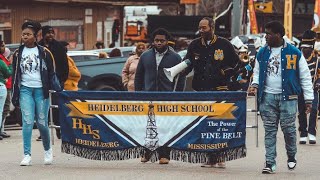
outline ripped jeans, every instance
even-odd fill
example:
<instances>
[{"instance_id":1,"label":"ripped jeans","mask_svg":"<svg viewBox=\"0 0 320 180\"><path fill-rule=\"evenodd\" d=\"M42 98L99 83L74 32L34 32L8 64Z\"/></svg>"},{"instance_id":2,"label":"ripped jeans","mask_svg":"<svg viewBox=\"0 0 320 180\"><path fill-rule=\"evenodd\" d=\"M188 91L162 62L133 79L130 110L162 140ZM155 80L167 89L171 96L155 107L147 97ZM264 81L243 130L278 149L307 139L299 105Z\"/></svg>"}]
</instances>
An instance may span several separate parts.
<instances>
[{"instance_id":1,"label":"ripped jeans","mask_svg":"<svg viewBox=\"0 0 320 180\"><path fill-rule=\"evenodd\" d=\"M49 99L44 99L43 92L42 88L34 88L28 87L21 85L20 90L20 99L19 99L22 115L22 130L24 149L24 155L31 155L31 142L32 132L34 124L35 120L41 136L44 149L46 151L50 149L50 139L48 123L49 101Z\"/></svg>"},{"instance_id":2,"label":"ripped jeans","mask_svg":"<svg viewBox=\"0 0 320 180\"><path fill-rule=\"evenodd\" d=\"M277 155L276 146L278 128L279 124L281 128L284 135L285 145L286 150L288 158L291 157L295 157L297 151L296 140L296 128L295 124L297 108L297 100L282 100L281 94L276 94L264 93L262 100L259 107L265 131L265 149L266 153L265 155L266 161L270 164L276 164L276 159L275 161Z\"/></svg>"}]
</instances>

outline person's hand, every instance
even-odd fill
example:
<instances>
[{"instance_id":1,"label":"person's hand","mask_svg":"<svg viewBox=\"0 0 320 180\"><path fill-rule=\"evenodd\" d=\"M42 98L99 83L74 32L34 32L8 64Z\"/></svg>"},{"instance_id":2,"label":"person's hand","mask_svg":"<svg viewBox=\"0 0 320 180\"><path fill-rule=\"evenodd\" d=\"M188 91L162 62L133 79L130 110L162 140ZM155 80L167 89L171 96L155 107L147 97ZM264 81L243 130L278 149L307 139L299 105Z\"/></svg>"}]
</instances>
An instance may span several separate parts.
<instances>
[{"instance_id":1,"label":"person's hand","mask_svg":"<svg viewBox=\"0 0 320 180\"><path fill-rule=\"evenodd\" d=\"M257 93L257 88L255 87L250 87L248 91L248 95L256 95Z\"/></svg>"},{"instance_id":2,"label":"person's hand","mask_svg":"<svg viewBox=\"0 0 320 180\"><path fill-rule=\"evenodd\" d=\"M245 79L241 79L239 82L240 84L244 84L248 82L249 81Z\"/></svg>"},{"instance_id":3,"label":"person's hand","mask_svg":"<svg viewBox=\"0 0 320 180\"><path fill-rule=\"evenodd\" d=\"M11 55L9 59L8 59L10 63L11 65L13 61L13 55Z\"/></svg>"},{"instance_id":4,"label":"person's hand","mask_svg":"<svg viewBox=\"0 0 320 180\"><path fill-rule=\"evenodd\" d=\"M318 91L319 91L320 87L320 83L316 83L315 86L315 90Z\"/></svg>"},{"instance_id":5,"label":"person's hand","mask_svg":"<svg viewBox=\"0 0 320 180\"><path fill-rule=\"evenodd\" d=\"M305 113L308 114L310 113L312 108L312 104L310 103L306 103L305 105L305 109L306 109Z\"/></svg>"}]
</instances>

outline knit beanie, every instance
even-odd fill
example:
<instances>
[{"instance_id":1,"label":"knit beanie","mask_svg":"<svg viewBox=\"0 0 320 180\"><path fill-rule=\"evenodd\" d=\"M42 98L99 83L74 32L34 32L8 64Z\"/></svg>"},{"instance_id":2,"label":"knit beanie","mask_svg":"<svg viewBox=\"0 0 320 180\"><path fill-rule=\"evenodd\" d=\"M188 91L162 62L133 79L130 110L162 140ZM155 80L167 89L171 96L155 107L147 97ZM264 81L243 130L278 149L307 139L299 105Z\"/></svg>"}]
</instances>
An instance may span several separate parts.
<instances>
[{"instance_id":1,"label":"knit beanie","mask_svg":"<svg viewBox=\"0 0 320 180\"><path fill-rule=\"evenodd\" d=\"M314 31L310 30L306 30L303 34L302 36L301 47L309 47L313 48L314 46L314 45L316 38L316 33Z\"/></svg>"},{"instance_id":2,"label":"knit beanie","mask_svg":"<svg viewBox=\"0 0 320 180\"><path fill-rule=\"evenodd\" d=\"M43 26L42 29L42 35L43 37L48 33L51 31L54 33L54 31L53 27L46 25L48 26Z\"/></svg>"}]
</instances>

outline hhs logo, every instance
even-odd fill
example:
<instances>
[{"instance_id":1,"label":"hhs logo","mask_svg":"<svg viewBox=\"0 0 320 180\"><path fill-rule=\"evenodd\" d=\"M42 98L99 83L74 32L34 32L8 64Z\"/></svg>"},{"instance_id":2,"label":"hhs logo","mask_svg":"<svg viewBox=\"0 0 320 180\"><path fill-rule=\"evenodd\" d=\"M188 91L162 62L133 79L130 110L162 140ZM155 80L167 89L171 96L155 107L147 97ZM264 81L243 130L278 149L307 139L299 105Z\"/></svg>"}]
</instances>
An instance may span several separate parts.
<instances>
[{"instance_id":1,"label":"hhs logo","mask_svg":"<svg viewBox=\"0 0 320 180\"><path fill-rule=\"evenodd\" d=\"M289 69L293 69L296 70L297 55L286 55L287 63L287 67L285 68Z\"/></svg>"},{"instance_id":2,"label":"hhs logo","mask_svg":"<svg viewBox=\"0 0 320 180\"><path fill-rule=\"evenodd\" d=\"M92 135L93 139L100 139L99 130L92 130L91 125L87 125L82 122L82 119L72 118L73 122L73 129L82 129L83 134L85 135L87 134Z\"/></svg>"}]
</instances>

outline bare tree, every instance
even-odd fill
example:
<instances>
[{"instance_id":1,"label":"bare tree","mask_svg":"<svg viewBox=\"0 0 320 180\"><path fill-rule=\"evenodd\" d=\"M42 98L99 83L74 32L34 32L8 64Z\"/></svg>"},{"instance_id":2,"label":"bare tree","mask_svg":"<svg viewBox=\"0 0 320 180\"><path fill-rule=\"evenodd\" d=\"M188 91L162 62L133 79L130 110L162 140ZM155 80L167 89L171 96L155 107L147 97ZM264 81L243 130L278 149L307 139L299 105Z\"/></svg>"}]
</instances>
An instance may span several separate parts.
<instances>
[{"instance_id":1,"label":"bare tree","mask_svg":"<svg viewBox=\"0 0 320 180\"><path fill-rule=\"evenodd\" d=\"M176 6L169 5L171 6L165 5L161 5L160 4L159 9L163 10L160 12L160 15L177 15L178 13L178 7Z\"/></svg>"},{"instance_id":2,"label":"bare tree","mask_svg":"<svg viewBox=\"0 0 320 180\"><path fill-rule=\"evenodd\" d=\"M207 15L214 16L216 13L217 15L219 14L225 10L228 6L232 0L200 0L199 5L199 9L198 11L199 15Z\"/></svg>"}]
</instances>

